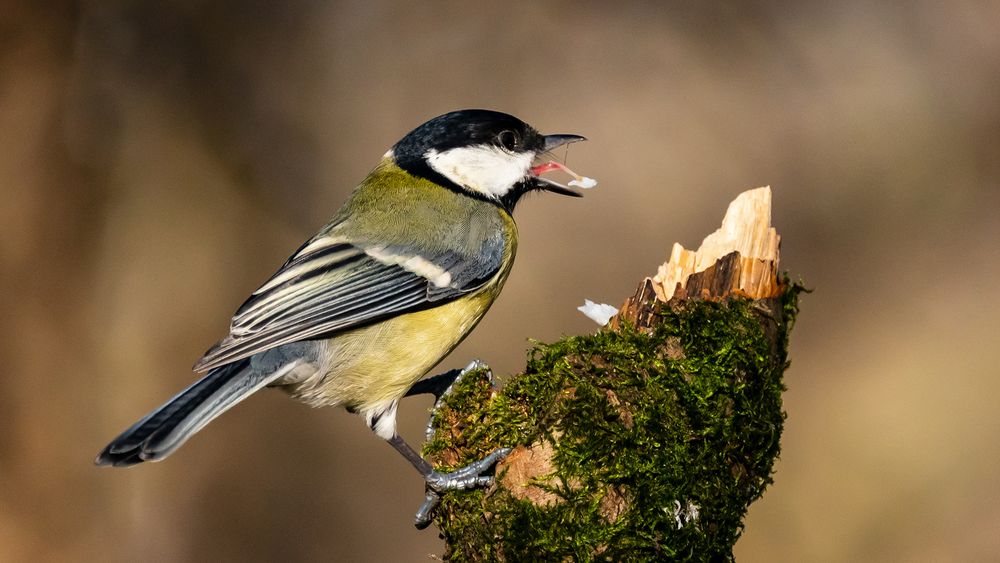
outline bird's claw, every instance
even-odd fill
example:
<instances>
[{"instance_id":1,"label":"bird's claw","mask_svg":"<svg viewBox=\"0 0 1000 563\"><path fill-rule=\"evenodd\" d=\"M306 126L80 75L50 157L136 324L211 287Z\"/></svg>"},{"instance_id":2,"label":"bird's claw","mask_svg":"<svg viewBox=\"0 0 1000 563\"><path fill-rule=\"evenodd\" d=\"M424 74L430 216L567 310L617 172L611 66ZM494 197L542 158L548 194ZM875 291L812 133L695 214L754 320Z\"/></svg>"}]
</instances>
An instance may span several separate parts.
<instances>
[{"instance_id":1,"label":"bird's claw","mask_svg":"<svg viewBox=\"0 0 1000 563\"><path fill-rule=\"evenodd\" d=\"M492 484L495 477L483 474L497 463L506 458L512 450L508 448L499 448L481 460L469 464L452 472L445 472L433 471L425 477L427 487L424 501L418 510L415 517L415 526L419 529L425 528L431 523L433 511L439 503L442 495L445 491L460 490L482 487L486 487Z\"/></svg>"},{"instance_id":2,"label":"bird's claw","mask_svg":"<svg viewBox=\"0 0 1000 563\"><path fill-rule=\"evenodd\" d=\"M511 448L499 448L481 460L469 464L452 472L441 472L435 471L426 477L427 486L438 492L454 490L460 490L477 487L487 486L492 483L492 476L483 476L482 474L495 464L508 456L511 452Z\"/></svg>"},{"instance_id":3,"label":"bird's claw","mask_svg":"<svg viewBox=\"0 0 1000 563\"><path fill-rule=\"evenodd\" d=\"M416 528L421 530L426 528L432 521L432 514L434 510L440 502L441 497L438 493L432 490L428 489L425 495L425 499L419 508L415 516L414 524Z\"/></svg>"}]
</instances>

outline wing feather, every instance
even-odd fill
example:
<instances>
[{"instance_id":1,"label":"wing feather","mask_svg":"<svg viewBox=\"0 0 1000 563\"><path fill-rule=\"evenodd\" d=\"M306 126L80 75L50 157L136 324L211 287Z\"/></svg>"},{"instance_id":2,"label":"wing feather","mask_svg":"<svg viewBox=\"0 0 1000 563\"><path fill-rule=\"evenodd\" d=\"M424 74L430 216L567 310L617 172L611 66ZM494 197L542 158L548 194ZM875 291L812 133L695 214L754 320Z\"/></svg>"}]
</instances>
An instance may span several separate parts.
<instances>
[{"instance_id":1,"label":"wing feather","mask_svg":"<svg viewBox=\"0 0 1000 563\"><path fill-rule=\"evenodd\" d=\"M450 250L421 255L404 248L369 247L324 235L308 241L239 308L233 318L229 335L209 350L195 366L195 371L205 371L287 343L324 336L362 326L380 319L419 309L431 303L451 300L481 287L502 268L502 253L492 244L489 250L470 257Z\"/></svg>"}]
</instances>

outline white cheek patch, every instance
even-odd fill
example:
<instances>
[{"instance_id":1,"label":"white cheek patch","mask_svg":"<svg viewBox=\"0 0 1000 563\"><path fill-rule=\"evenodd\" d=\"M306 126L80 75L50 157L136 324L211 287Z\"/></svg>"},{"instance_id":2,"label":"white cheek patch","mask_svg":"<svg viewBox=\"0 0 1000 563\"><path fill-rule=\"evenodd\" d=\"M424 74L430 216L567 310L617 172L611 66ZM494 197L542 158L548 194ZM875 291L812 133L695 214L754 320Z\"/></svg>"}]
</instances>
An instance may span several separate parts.
<instances>
[{"instance_id":1,"label":"white cheek patch","mask_svg":"<svg viewBox=\"0 0 1000 563\"><path fill-rule=\"evenodd\" d=\"M456 148L441 152L432 149L426 153L425 158L431 168L457 184L490 197L498 198L504 196L519 182L527 177L534 155L530 153L510 153L499 148L487 145Z\"/></svg>"}]
</instances>

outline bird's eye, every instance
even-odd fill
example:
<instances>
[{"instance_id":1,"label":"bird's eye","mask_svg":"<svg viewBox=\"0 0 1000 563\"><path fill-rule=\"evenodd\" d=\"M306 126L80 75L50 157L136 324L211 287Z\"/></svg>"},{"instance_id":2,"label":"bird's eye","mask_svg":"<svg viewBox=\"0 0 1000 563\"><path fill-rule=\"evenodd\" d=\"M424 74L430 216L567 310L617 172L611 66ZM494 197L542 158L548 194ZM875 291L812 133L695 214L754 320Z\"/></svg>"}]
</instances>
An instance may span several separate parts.
<instances>
[{"instance_id":1,"label":"bird's eye","mask_svg":"<svg viewBox=\"0 0 1000 563\"><path fill-rule=\"evenodd\" d=\"M518 135L513 131L505 130L498 134L497 139L500 145L509 151L513 152L519 147L520 141Z\"/></svg>"}]
</instances>

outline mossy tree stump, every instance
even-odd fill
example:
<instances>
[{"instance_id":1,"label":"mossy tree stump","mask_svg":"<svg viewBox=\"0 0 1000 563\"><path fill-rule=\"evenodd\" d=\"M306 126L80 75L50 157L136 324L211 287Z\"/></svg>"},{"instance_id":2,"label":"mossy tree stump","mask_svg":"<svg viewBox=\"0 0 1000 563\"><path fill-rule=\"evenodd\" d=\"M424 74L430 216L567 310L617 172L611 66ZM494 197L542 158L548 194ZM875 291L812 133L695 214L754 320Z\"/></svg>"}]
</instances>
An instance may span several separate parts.
<instances>
[{"instance_id":1,"label":"mossy tree stump","mask_svg":"<svg viewBox=\"0 0 1000 563\"><path fill-rule=\"evenodd\" d=\"M446 543L445 559L456 561L559 561L730 560L748 507L770 485L785 416L782 408L783 372L787 365L787 343L802 287L776 275L778 237L770 227L770 190L763 188L744 193L731 206L722 228L693 253L676 245L671 259L654 278L645 280L609 325L595 334L569 337L553 344L536 343L529 353L527 368L497 391L487 378L469 374L456 385L433 420L436 436L424 450L440 469L452 469L481 458L500 446L515 449L497 468L497 482L489 489L446 494L434 518Z\"/></svg>"}]
</instances>

